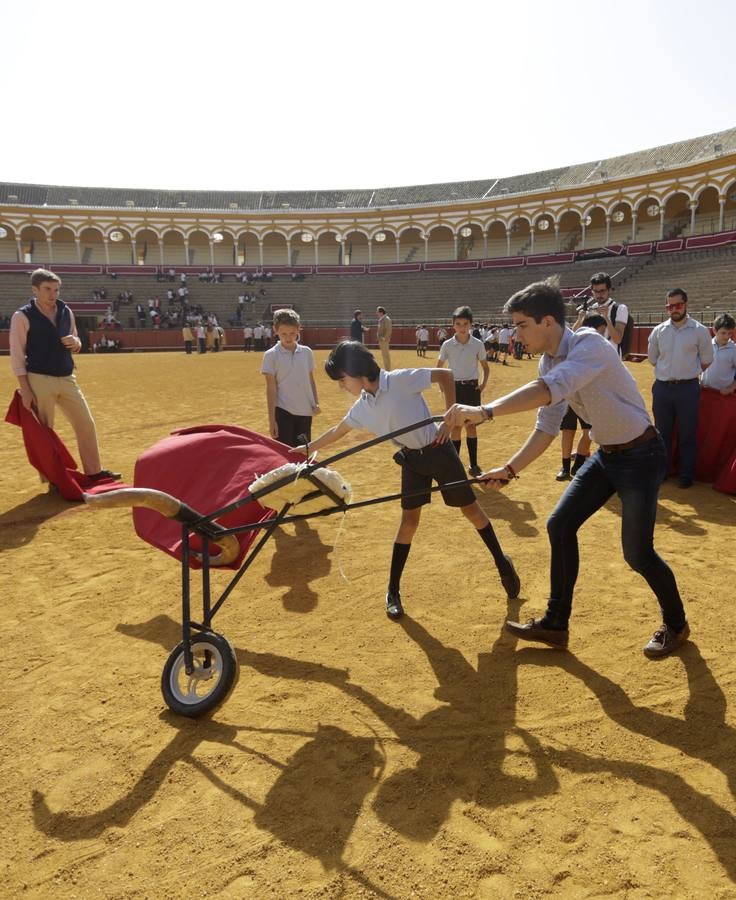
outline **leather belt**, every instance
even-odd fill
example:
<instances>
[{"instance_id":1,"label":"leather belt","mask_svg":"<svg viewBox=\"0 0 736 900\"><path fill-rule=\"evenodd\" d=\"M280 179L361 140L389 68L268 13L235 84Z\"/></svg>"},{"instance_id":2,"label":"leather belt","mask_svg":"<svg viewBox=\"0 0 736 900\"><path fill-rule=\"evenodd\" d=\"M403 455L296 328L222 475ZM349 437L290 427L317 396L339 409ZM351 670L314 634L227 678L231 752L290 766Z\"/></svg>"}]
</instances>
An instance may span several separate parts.
<instances>
[{"instance_id":1,"label":"leather belt","mask_svg":"<svg viewBox=\"0 0 736 900\"><path fill-rule=\"evenodd\" d=\"M637 447L654 439L658 433L656 429L653 425L649 425L642 434L628 442L612 445L600 445L600 448L604 453L613 454Z\"/></svg>"},{"instance_id":2,"label":"leather belt","mask_svg":"<svg viewBox=\"0 0 736 900\"><path fill-rule=\"evenodd\" d=\"M472 379L470 380L456 380L454 384L478 386L478 379Z\"/></svg>"},{"instance_id":3,"label":"leather belt","mask_svg":"<svg viewBox=\"0 0 736 900\"><path fill-rule=\"evenodd\" d=\"M700 380L696 377L692 378L686 379L676 379L666 380L662 383L673 385L671 384L685 384L694 382Z\"/></svg>"}]
</instances>

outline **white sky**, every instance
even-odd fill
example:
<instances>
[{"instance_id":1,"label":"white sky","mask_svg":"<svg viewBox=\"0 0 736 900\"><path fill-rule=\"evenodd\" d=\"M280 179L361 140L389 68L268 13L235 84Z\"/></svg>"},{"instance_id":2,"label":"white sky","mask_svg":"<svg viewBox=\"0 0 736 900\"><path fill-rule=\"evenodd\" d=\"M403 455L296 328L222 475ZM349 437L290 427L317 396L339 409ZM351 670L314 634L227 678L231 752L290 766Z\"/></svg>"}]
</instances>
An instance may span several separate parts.
<instances>
[{"instance_id":1,"label":"white sky","mask_svg":"<svg viewBox=\"0 0 736 900\"><path fill-rule=\"evenodd\" d=\"M127 0L123 3L37 0L26 4L16 1L3 7L2 135L0 139L0 181L127 187L254 190L379 187L500 177L602 158L719 131L736 125L736 95L731 44L736 24L734 0L586 0L530 0L439 3L410 0L299 0L208 0Z\"/></svg>"}]
</instances>

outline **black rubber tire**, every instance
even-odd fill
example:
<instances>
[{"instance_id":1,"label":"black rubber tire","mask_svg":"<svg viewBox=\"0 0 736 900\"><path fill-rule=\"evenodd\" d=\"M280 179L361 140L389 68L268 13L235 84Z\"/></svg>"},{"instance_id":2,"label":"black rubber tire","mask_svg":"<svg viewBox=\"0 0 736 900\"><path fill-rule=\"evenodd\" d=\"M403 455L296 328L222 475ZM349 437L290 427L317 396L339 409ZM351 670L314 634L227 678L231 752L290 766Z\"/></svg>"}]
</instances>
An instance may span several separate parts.
<instances>
[{"instance_id":1,"label":"black rubber tire","mask_svg":"<svg viewBox=\"0 0 736 900\"><path fill-rule=\"evenodd\" d=\"M238 671L237 661L234 649L223 635L213 632L202 632L192 636L191 645L196 669L192 676L186 676L184 662L184 646L182 641L171 653L162 671L161 688L164 699L169 708L177 714L192 718L198 717L217 707L228 695L236 683ZM189 689L182 689L182 680L189 680ZM202 685L208 689L202 694L196 689ZM209 666L206 660L209 653Z\"/></svg>"}]
</instances>

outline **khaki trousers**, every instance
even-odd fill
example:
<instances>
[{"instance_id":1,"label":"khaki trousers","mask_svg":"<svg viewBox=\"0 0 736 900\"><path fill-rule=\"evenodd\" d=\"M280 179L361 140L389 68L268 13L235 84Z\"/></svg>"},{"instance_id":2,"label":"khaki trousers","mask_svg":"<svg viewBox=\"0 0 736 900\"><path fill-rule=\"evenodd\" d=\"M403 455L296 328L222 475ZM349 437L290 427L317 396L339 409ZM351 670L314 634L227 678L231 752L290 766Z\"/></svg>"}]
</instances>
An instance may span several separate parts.
<instances>
[{"instance_id":1,"label":"khaki trousers","mask_svg":"<svg viewBox=\"0 0 736 900\"><path fill-rule=\"evenodd\" d=\"M98 448L95 424L85 398L77 384L75 376L52 376L28 372L27 377L35 398L38 415L41 422L53 429L55 409L58 405L70 423L75 433L83 471L87 474L95 474L101 470L100 456Z\"/></svg>"},{"instance_id":2,"label":"khaki trousers","mask_svg":"<svg viewBox=\"0 0 736 900\"><path fill-rule=\"evenodd\" d=\"M389 371L391 370L390 353L390 339L379 339L378 342L382 357L384 370Z\"/></svg>"}]
</instances>

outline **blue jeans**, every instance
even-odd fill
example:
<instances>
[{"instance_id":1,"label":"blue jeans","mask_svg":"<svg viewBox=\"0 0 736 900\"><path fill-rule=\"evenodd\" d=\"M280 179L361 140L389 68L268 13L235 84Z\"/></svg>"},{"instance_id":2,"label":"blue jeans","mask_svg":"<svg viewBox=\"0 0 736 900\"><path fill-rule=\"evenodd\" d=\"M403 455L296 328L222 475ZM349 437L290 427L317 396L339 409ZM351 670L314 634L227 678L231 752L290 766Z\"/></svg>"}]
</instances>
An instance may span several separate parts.
<instances>
[{"instance_id":1,"label":"blue jeans","mask_svg":"<svg viewBox=\"0 0 736 900\"><path fill-rule=\"evenodd\" d=\"M547 523L551 547L550 594L546 623L558 627L567 627L579 565L577 531L615 492L621 500L622 514L621 535L624 558L631 568L643 576L656 596L660 606L664 623L679 631L685 626L686 617L673 572L654 549L653 542L659 487L665 475L667 454L660 435L645 444L616 453L605 453L600 449L583 465L558 502Z\"/></svg>"},{"instance_id":2,"label":"blue jeans","mask_svg":"<svg viewBox=\"0 0 736 900\"><path fill-rule=\"evenodd\" d=\"M653 404L652 408L656 426L661 433L668 455L668 463L667 474L670 470L672 458L672 435L676 426L678 431L679 452L679 476L694 479L697 449L696 444L700 391L700 383L696 380L677 383L670 383L656 379L652 385Z\"/></svg>"}]
</instances>

